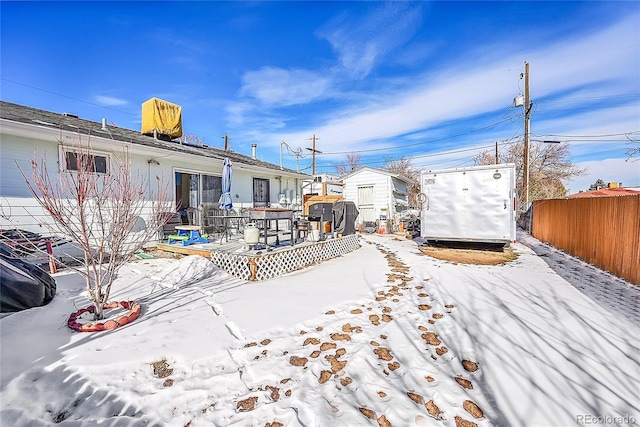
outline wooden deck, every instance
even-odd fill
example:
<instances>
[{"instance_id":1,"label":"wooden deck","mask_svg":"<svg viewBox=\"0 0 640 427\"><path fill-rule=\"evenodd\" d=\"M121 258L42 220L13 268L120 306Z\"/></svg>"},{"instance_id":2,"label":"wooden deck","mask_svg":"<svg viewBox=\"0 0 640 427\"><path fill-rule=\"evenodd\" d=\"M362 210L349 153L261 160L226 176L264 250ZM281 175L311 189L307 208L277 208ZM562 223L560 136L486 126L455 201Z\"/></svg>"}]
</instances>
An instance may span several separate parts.
<instances>
[{"instance_id":1,"label":"wooden deck","mask_svg":"<svg viewBox=\"0 0 640 427\"><path fill-rule=\"evenodd\" d=\"M305 241L292 246L288 244L289 240L281 239L280 244L276 246L272 243L267 249L263 244L255 249L251 249L241 240L232 240L228 242L212 242L204 244L192 244L188 246L184 246L180 243L167 244L162 242L157 245L158 250L187 255L200 255L211 259L213 263L231 275L246 280L264 280L317 264L327 259L334 258L360 248L359 236L354 234L337 238L333 238L318 242Z\"/></svg>"}]
</instances>

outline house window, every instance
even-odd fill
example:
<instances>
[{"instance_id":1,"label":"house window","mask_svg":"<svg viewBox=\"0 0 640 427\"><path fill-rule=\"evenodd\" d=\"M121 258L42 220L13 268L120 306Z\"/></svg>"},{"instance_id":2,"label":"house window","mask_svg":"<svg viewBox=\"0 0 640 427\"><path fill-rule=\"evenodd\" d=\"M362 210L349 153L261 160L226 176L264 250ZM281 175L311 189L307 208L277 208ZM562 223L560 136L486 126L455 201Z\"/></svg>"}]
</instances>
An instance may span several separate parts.
<instances>
[{"instance_id":1,"label":"house window","mask_svg":"<svg viewBox=\"0 0 640 427\"><path fill-rule=\"evenodd\" d=\"M77 151L69 150L65 150L63 158L63 167L65 171L77 171L85 168L85 164L90 172L101 174L107 174L109 169L109 156L105 154L92 153L92 154L81 153Z\"/></svg>"}]
</instances>

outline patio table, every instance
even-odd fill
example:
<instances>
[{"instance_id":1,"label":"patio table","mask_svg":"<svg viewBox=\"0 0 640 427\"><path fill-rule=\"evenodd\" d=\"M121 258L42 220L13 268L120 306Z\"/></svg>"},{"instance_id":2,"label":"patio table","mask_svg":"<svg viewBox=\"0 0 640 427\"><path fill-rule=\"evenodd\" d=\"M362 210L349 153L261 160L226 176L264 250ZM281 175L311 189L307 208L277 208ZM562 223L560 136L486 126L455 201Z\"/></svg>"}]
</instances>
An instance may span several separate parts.
<instances>
[{"instance_id":1,"label":"patio table","mask_svg":"<svg viewBox=\"0 0 640 427\"><path fill-rule=\"evenodd\" d=\"M265 221L263 234L265 246L269 247L267 241L268 235L266 221L272 220L276 220L276 233L278 232L278 220L285 220L289 221L290 236L290 244L292 247L295 243L293 225L293 210L280 208L249 208L249 216L250 220L254 220ZM276 234L276 245L279 245L279 236Z\"/></svg>"}]
</instances>

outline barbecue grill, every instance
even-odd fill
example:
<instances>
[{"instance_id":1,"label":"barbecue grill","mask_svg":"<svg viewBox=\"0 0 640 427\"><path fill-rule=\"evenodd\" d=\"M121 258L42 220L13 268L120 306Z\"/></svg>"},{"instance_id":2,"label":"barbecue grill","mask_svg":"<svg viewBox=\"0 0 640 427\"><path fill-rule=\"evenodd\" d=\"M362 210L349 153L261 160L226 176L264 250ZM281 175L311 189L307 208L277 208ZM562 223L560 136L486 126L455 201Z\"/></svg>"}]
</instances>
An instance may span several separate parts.
<instances>
[{"instance_id":1,"label":"barbecue grill","mask_svg":"<svg viewBox=\"0 0 640 427\"><path fill-rule=\"evenodd\" d=\"M332 203L327 203L322 202L318 203L312 204L308 206L308 214L307 219L310 221L319 222L320 240L324 240L324 227L323 225L325 222L330 224L330 231L332 232L334 228L333 223L333 207Z\"/></svg>"}]
</instances>

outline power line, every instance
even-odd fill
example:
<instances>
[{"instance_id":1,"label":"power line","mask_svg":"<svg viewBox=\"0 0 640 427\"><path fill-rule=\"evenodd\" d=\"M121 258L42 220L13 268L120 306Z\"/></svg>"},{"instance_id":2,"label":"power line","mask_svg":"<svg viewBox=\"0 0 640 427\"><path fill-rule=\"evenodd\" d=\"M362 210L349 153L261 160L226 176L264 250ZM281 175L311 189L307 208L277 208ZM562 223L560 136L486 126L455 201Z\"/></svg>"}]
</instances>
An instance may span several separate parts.
<instances>
[{"instance_id":1,"label":"power line","mask_svg":"<svg viewBox=\"0 0 640 427\"><path fill-rule=\"evenodd\" d=\"M98 107L103 108L121 113L133 116L138 116L132 113L110 107L103 105L80 99L65 95L55 92L40 88L29 85L4 78L0 78L1 80L5 81L22 86L47 93L65 98L84 103Z\"/></svg>"},{"instance_id":2,"label":"power line","mask_svg":"<svg viewBox=\"0 0 640 427\"><path fill-rule=\"evenodd\" d=\"M573 135L551 134L546 134L542 135L530 133L530 136L536 137L535 142L543 142L545 137L552 137L571 138L575 141L581 141L575 138L600 138L622 136L626 137L640 135L640 131L633 131L629 132L617 133L610 134L588 135ZM433 153L406 157L407 160L411 160L459 153L472 151L494 147L496 142L491 143L493 144L463 149L445 151L438 153ZM516 134L513 137L505 140L497 141L500 146L510 145L516 142L515 139L523 136ZM377 160L375 161L363 162L360 164L367 165L384 164L387 160ZM343 163L334 163L321 165L324 168L334 167ZM399 146L395 147L383 149L387 151L392 151L396 149L405 147L407 146ZM611 142L627 142L629 139L622 139L620 140L611 140ZM374 151L382 151L382 149L377 149ZM363 150L360 152L366 152L370 150ZM584 139L583 141L591 141L588 139ZM448 137L441 140L450 138Z\"/></svg>"},{"instance_id":3,"label":"power line","mask_svg":"<svg viewBox=\"0 0 640 427\"><path fill-rule=\"evenodd\" d=\"M85 100L73 97L33 86L23 83L12 80L2 77L0 77L0 81L1 80L18 85L32 89L64 98L83 103L97 107L102 108L130 116L138 118L139 114L126 111ZM204 133L198 130L188 128L189 132L195 133L204 134Z\"/></svg>"},{"instance_id":4,"label":"power line","mask_svg":"<svg viewBox=\"0 0 640 427\"><path fill-rule=\"evenodd\" d=\"M451 150L438 153L434 153L412 156L404 158L410 160L441 156L460 153L480 150L494 147L496 142L491 143L491 144L455 150ZM378 160L376 161L362 162L361 164L365 165L382 164L386 163L386 160ZM499 145L503 146L512 144L514 142L510 140L501 140L503 141L498 141ZM340 163L330 164L322 165L323 168L335 167L335 165Z\"/></svg>"},{"instance_id":5,"label":"power line","mask_svg":"<svg viewBox=\"0 0 640 427\"><path fill-rule=\"evenodd\" d=\"M479 128L473 129L469 131L458 134L451 135L443 138L415 143L382 148L358 150L335 152L323 152L322 155L336 155L356 153L364 153L384 151L391 151L405 148L412 147L440 142L450 139L471 134L494 127L507 121L511 121L515 118L521 116L521 115L508 117L498 122Z\"/></svg>"},{"instance_id":6,"label":"power line","mask_svg":"<svg viewBox=\"0 0 640 427\"><path fill-rule=\"evenodd\" d=\"M624 94L605 96L584 97L572 98L568 98L555 100L547 99L536 100L537 103L549 103L572 102L578 101L599 100L615 99L632 98L636 98L640 97L640 93L632 93L630 94Z\"/></svg>"},{"instance_id":7,"label":"power line","mask_svg":"<svg viewBox=\"0 0 640 427\"><path fill-rule=\"evenodd\" d=\"M531 133L531 135L535 135L537 137L541 137L550 136L554 137L575 138L597 138L612 137L621 136L626 137L634 135L640 135L640 130L633 131L620 133L607 134L585 135L574 135L552 134L547 134L539 135Z\"/></svg>"}]
</instances>

